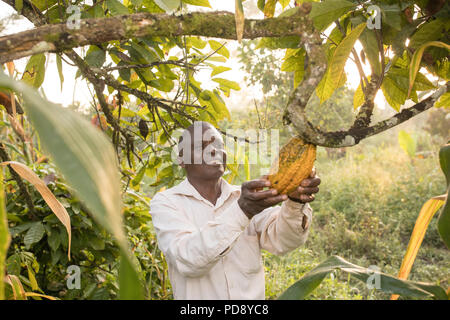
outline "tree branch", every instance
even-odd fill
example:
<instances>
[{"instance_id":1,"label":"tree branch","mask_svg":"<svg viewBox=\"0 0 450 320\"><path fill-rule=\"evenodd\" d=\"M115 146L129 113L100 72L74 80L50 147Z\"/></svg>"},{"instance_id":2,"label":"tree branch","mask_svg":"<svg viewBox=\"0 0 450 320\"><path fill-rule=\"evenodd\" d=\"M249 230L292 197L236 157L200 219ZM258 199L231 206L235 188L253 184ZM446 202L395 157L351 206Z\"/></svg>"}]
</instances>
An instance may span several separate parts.
<instances>
[{"instance_id":1,"label":"tree branch","mask_svg":"<svg viewBox=\"0 0 450 320\"><path fill-rule=\"evenodd\" d=\"M30 211L30 216L32 219L36 218L35 215L35 208L30 194L27 188L22 179L10 165L8 165L8 168L11 175L16 182L20 190L20 191L24 197L28 207ZM11 160L7 152L4 144L0 142L0 159L4 162L11 161Z\"/></svg>"},{"instance_id":2,"label":"tree branch","mask_svg":"<svg viewBox=\"0 0 450 320\"><path fill-rule=\"evenodd\" d=\"M197 12L179 16L163 14L137 13L106 18L82 19L78 30L69 28L66 24L51 24L11 35L0 37L0 63L44 52L58 52L90 44L101 44L109 41L151 36L159 36L174 37L184 35L212 37L236 40L236 34L234 14L226 12ZM261 37L275 37L295 35L301 35L312 32L312 24L307 15L300 10L295 14L288 17L280 17L261 20L249 19L245 20L243 39L253 39ZM43 24L42 18L33 12L32 19ZM2 0L11 5L11 0Z\"/></svg>"}]
</instances>

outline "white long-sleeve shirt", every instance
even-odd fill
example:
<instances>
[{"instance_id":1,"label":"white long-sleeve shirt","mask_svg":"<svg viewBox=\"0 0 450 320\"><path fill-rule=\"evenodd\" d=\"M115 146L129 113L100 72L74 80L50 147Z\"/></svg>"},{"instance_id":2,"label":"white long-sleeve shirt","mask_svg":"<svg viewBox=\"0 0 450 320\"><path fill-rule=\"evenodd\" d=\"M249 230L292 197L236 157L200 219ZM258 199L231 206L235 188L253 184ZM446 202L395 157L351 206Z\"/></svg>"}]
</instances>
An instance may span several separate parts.
<instances>
[{"instance_id":1,"label":"white long-sleeve shirt","mask_svg":"<svg viewBox=\"0 0 450 320\"><path fill-rule=\"evenodd\" d=\"M282 255L302 245L306 240L312 218L312 210L310 206L287 200L280 206L268 208L249 220L237 203L242 187L229 184L221 178L221 194L215 205L203 198L195 188L186 179L178 185L156 194L151 202L151 213L159 247L164 254L168 265L169 276L173 289L175 299L265 299L265 283L261 252L264 249L276 255ZM305 228L301 226L305 215L307 220Z\"/></svg>"}]
</instances>

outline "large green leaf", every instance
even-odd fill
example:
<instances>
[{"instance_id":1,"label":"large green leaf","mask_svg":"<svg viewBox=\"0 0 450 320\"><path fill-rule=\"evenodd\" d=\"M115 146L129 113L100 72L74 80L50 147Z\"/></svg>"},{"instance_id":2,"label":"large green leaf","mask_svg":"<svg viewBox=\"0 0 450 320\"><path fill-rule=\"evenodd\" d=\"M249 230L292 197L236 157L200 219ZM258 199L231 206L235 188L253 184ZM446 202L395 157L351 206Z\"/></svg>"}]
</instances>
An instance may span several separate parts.
<instances>
[{"instance_id":1,"label":"large green leaf","mask_svg":"<svg viewBox=\"0 0 450 320\"><path fill-rule=\"evenodd\" d=\"M371 30L367 28L361 33L359 40L364 48L364 52L368 59L371 67L372 73L379 75L381 72L380 51L378 46L378 42L375 34L375 30Z\"/></svg>"},{"instance_id":2,"label":"large green leaf","mask_svg":"<svg viewBox=\"0 0 450 320\"><path fill-rule=\"evenodd\" d=\"M316 89L317 94L321 102L322 103L331 97L334 91L344 83L345 83L345 76L344 67L352 49L356 41L367 25L365 23L361 23L347 35L335 49L331 58L328 69Z\"/></svg>"},{"instance_id":3,"label":"large green leaf","mask_svg":"<svg viewBox=\"0 0 450 320\"><path fill-rule=\"evenodd\" d=\"M50 155L70 186L91 212L95 220L110 231L116 238L122 248L127 248L124 232L122 226L120 181L116 154L108 138L99 130L78 114L45 100L35 91L23 83L17 82L4 74L0 74L0 86L8 88L22 94L27 115L39 135L40 141L46 152Z\"/></svg>"},{"instance_id":4,"label":"large green leaf","mask_svg":"<svg viewBox=\"0 0 450 320\"><path fill-rule=\"evenodd\" d=\"M420 65L424 51L429 47L434 47L445 48L450 51L450 45L443 42L437 41L430 41L425 43L420 47L420 48L415 51L413 56L411 60L411 64L409 76L409 83L408 96L409 96L411 92L420 68Z\"/></svg>"},{"instance_id":5,"label":"large green leaf","mask_svg":"<svg viewBox=\"0 0 450 320\"><path fill-rule=\"evenodd\" d=\"M322 30L326 29L329 25L344 14L348 12L356 6L356 4L349 1L343 0L329 0L321 2L313 2L311 11L310 16L313 19L314 25L317 29Z\"/></svg>"},{"instance_id":6,"label":"large green leaf","mask_svg":"<svg viewBox=\"0 0 450 320\"><path fill-rule=\"evenodd\" d=\"M29 229L25 235L24 239L24 243L27 248L28 248L33 244L39 242L43 237L45 233L45 230L43 225L41 222L37 222Z\"/></svg>"},{"instance_id":7,"label":"large green leaf","mask_svg":"<svg viewBox=\"0 0 450 320\"><path fill-rule=\"evenodd\" d=\"M450 144L445 144L440 150L439 154L440 164L441 168L445 175L447 184L447 198L438 220L438 230L446 246L450 249Z\"/></svg>"},{"instance_id":8,"label":"large green leaf","mask_svg":"<svg viewBox=\"0 0 450 320\"><path fill-rule=\"evenodd\" d=\"M126 256L122 253L119 272L119 288L120 286L119 295L119 299L124 300L143 300L144 298L143 288L137 272L136 271L137 267L132 264L135 259L130 259L132 258Z\"/></svg>"},{"instance_id":9,"label":"large green leaf","mask_svg":"<svg viewBox=\"0 0 450 320\"><path fill-rule=\"evenodd\" d=\"M5 272L6 258L7 252L10 242L10 235L8 231L7 213L5 203L5 195L3 187L3 169L0 169L0 300L4 300L5 296L4 294L5 284L3 280L5 276Z\"/></svg>"},{"instance_id":10,"label":"large green leaf","mask_svg":"<svg viewBox=\"0 0 450 320\"><path fill-rule=\"evenodd\" d=\"M371 269L362 267L351 263L338 256L331 256L315 268L309 272L285 291L279 298L281 300L298 300L303 299L307 296L324 280L327 275L336 270L340 270L348 273L357 279L368 284L374 285L374 279L379 279L379 290L389 293L399 294L406 297L417 298L430 298L447 300L447 295L444 289L440 286L424 283L402 280L387 274L382 273Z\"/></svg>"}]
</instances>

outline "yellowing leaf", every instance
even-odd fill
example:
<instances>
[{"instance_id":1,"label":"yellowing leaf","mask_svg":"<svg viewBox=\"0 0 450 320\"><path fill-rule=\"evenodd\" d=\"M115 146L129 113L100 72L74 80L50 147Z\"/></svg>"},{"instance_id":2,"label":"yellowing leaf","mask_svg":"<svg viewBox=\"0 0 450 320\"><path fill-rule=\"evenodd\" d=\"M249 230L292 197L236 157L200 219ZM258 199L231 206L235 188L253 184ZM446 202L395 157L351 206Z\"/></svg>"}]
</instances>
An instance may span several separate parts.
<instances>
[{"instance_id":1,"label":"yellowing leaf","mask_svg":"<svg viewBox=\"0 0 450 320\"><path fill-rule=\"evenodd\" d=\"M361 82L360 84L355 92L353 100L353 105L355 110L356 109L363 104L365 99L364 94L362 90Z\"/></svg>"},{"instance_id":2,"label":"yellowing leaf","mask_svg":"<svg viewBox=\"0 0 450 320\"><path fill-rule=\"evenodd\" d=\"M414 83L418 72L420 67L420 63L425 49L431 46L445 48L449 50L450 50L450 45L447 44L439 41L431 41L423 44L420 48L415 51L413 56L411 60L411 64L409 78L409 87L407 96L409 97L413 88Z\"/></svg>"},{"instance_id":3,"label":"yellowing leaf","mask_svg":"<svg viewBox=\"0 0 450 320\"><path fill-rule=\"evenodd\" d=\"M68 247L68 256L70 261L71 235L71 226L70 217L63 205L59 202L50 190L46 185L44 181L39 178L32 170L25 165L14 161L1 162L0 165L10 165L17 173L22 178L34 185L52 211L66 228L68 235L69 242Z\"/></svg>"},{"instance_id":4,"label":"yellowing leaf","mask_svg":"<svg viewBox=\"0 0 450 320\"><path fill-rule=\"evenodd\" d=\"M46 58L44 54L38 54L31 57L28 61L24 72L22 78L24 82L36 88L39 88L43 82L45 77L45 64Z\"/></svg>"},{"instance_id":5,"label":"yellowing leaf","mask_svg":"<svg viewBox=\"0 0 450 320\"><path fill-rule=\"evenodd\" d=\"M225 45L220 43L220 42L213 40L209 40L208 42L212 50L216 51L219 54L227 58L231 57L230 56L230 54L228 50L225 46ZM210 60L212 60L211 58Z\"/></svg>"},{"instance_id":6,"label":"yellowing leaf","mask_svg":"<svg viewBox=\"0 0 450 320\"><path fill-rule=\"evenodd\" d=\"M36 297L45 298L49 300L60 300L60 299L55 297L42 294L31 292L25 292L26 297Z\"/></svg>"},{"instance_id":7,"label":"yellowing leaf","mask_svg":"<svg viewBox=\"0 0 450 320\"><path fill-rule=\"evenodd\" d=\"M244 31L244 24L245 20L242 2L242 0L235 0L235 15L236 29L237 39L239 43L241 43Z\"/></svg>"},{"instance_id":8,"label":"yellowing leaf","mask_svg":"<svg viewBox=\"0 0 450 320\"><path fill-rule=\"evenodd\" d=\"M267 0L264 7L264 16L267 18L273 17L274 15L276 5L277 1L278 0Z\"/></svg>"},{"instance_id":9,"label":"yellowing leaf","mask_svg":"<svg viewBox=\"0 0 450 320\"><path fill-rule=\"evenodd\" d=\"M419 249L424 237L429 224L431 220L434 215L444 203L442 196L440 196L428 200L423 206L416 221L408 246L400 268L398 278L403 279L407 279ZM398 299L398 295L392 295L390 300L394 300Z\"/></svg>"},{"instance_id":10,"label":"yellowing leaf","mask_svg":"<svg viewBox=\"0 0 450 320\"><path fill-rule=\"evenodd\" d=\"M317 92L320 99L322 103L328 99L337 88L341 86L343 81L345 77L344 67L351 51L356 41L366 26L366 23L361 23L346 36L336 48L330 61L328 69L317 88Z\"/></svg>"},{"instance_id":11,"label":"yellowing leaf","mask_svg":"<svg viewBox=\"0 0 450 320\"><path fill-rule=\"evenodd\" d=\"M449 109L450 107L450 92L447 92L440 96L440 98L439 98L434 105L434 107L439 108L441 107Z\"/></svg>"},{"instance_id":12,"label":"yellowing leaf","mask_svg":"<svg viewBox=\"0 0 450 320\"><path fill-rule=\"evenodd\" d=\"M13 275L7 275L5 279L7 284L11 286L13 294L13 299L16 300L27 300L25 292L21 282L17 276Z\"/></svg>"}]
</instances>

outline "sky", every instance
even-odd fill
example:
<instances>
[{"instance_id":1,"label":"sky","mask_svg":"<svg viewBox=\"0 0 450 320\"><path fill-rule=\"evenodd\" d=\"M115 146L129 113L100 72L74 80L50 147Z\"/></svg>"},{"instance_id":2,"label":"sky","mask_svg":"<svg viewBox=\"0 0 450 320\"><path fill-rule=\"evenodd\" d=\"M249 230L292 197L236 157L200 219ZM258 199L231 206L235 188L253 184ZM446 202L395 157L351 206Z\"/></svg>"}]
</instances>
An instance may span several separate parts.
<instances>
[{"instance_id":1,"label":"sky","mask_svg":"<svg viewBox=\"0 0 450 320\"><path fill-rule=\"evenodd\" d=\"M61 87L54 54L47 54L47 64L45 80L42 86L42 90L48 100L66 106L71 104L75 101L79 101L82 105L89 106L92 96L91 92L85 82L81 78L75 79L77 68L69 65L63 62L63 66L64 82L62 88ZM225 65L233 69L224 73L220 76L238 82L241 88L240 91L231 91L230 98L224 97L227 106L230 110L237 109L254 108L253 99L262 100L262 89L256 86L248 87L245 83L244 78L246 74L242 69L240 64L236 56L239 43L236 41L228 41L226 45L230 53L230 57ZM34 28L33 25L25 19L20 19L5 23L7 28L4 30L0 30L0 36L14 33ZM355 64L349 59L345 67L348 81L347 85L351 88L356 89L359 84L359 78L358 71ZM214 0L209 0L213 10L234 12L234 1ZM201 82L204 89L209 89L214 88L217 84L210 80L210 70L205 69L198 72L196 78ZM244 2L244 10L247 18L263 18L263 15L255 8L257 0ZM0 18L2 21L13 13L14 9L0 1ZM14 60L17 70L23 72L28 58ZM374 102L383 109L386 103L380 91ZM363 68L366 73L370 73L370 67L363 64ZM361 46L357 41L356 48L357 52L361 51Z\"/></svg>"}]
</instances>

